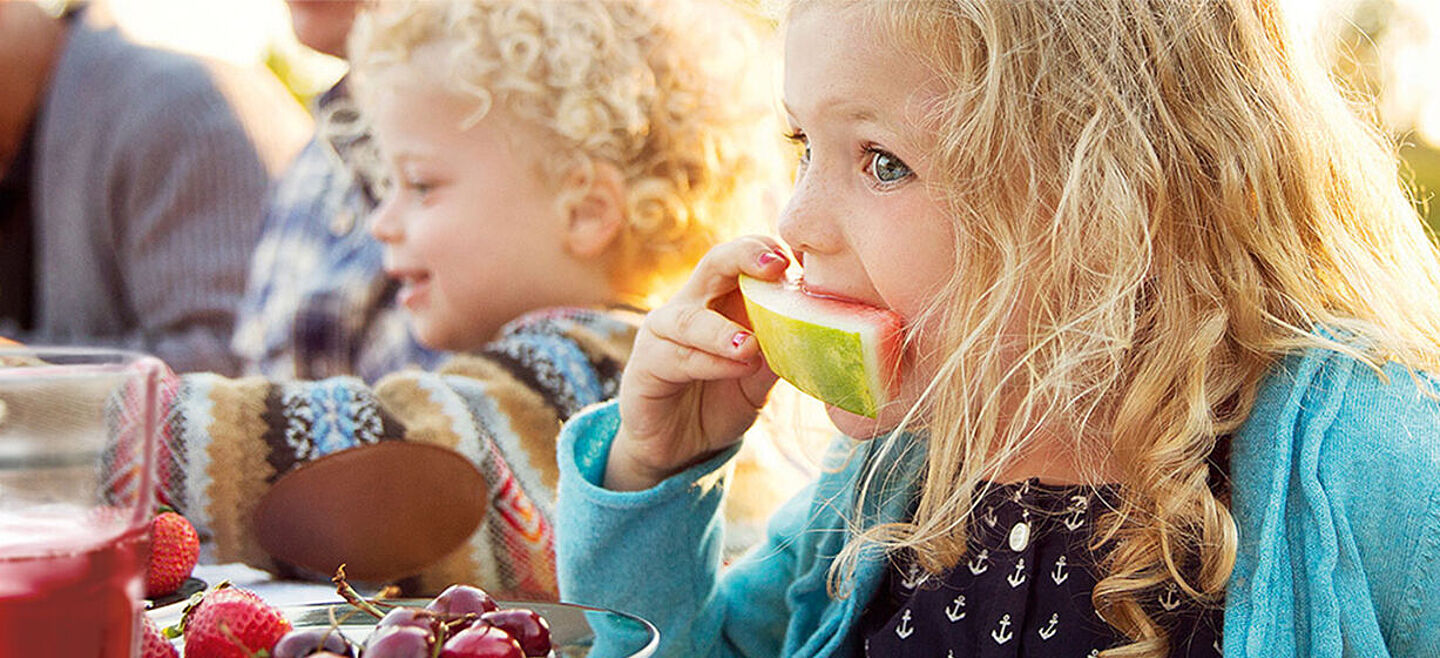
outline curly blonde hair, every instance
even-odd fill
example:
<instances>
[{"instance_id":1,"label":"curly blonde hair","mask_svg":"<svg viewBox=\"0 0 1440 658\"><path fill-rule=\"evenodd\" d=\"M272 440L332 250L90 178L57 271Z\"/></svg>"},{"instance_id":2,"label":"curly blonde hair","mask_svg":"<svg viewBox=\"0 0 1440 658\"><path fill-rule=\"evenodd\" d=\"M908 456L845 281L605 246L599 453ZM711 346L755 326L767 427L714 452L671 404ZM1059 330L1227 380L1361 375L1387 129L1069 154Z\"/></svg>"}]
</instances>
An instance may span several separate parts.
<instances>
[{"instance_id":1,"label":"curly blonde hair","mask_svg":"<svg viewBox=\"0 0 1440 658\"><path fill-rule=\"evenodd\" d=\"M1192 606L1221 606L1239 543L1224 475L1227 436L1246 422L1264 374L1286 355L1311 347L1342 351L1376 368L1391 360L1416 371L1440 371L1440 258L1400 183L1393 145L1337 91L1318 62L1292 43L1274 6L1265 0L1033 2L954 0L860 3L842 0L799 0L794 4L853 4L894 40L868 47L902 49L936 74L948 91L932 117L938 178L930 183L955 218L957 262L942 294L915 324L943 328L943 364L911 416L929 434L918 508L911 522L860 529L832 573L832 585L843 582L866 544L911 550L930 572L941 573L962 559L977 489L1025 451L1034 427L1057 423L1074 437L1075 457L1118 466L1120 503L1103 515L1094 543L1111 545L1092 599L1103 618L1131 640L1103 656L1165 656L1170 645L1165 612L1150 605L1160 588L1177 585ZM862 500L881 487L884 452L860 492ZM1017 358L1011 329L1022 328Z\"/></svg>"},{"instance_id":2,"label":"curly blonde hair","mask_svg":"<svg viewBox=\"0 0 1440 658\"><path fill-rule=\"evenodd\" d=\"M479 120L497 103L552 138L556 153L543 166L554 180L578 167L589 173L601 162L617 167L626 185L626 225L610 254L612 282L628 301L647 306L669 294L711 246L742 233L766 229L784 186L782 139L760 33L735 8L720 2L675 2L668 0L399 0L385 1L358 18L349 46L353 74L363 107L368 83L385 68L406 65L419 48L436 45L444 50L445 71L427 72L476 106L470 121Z\"/></svg>"}]
</instances>

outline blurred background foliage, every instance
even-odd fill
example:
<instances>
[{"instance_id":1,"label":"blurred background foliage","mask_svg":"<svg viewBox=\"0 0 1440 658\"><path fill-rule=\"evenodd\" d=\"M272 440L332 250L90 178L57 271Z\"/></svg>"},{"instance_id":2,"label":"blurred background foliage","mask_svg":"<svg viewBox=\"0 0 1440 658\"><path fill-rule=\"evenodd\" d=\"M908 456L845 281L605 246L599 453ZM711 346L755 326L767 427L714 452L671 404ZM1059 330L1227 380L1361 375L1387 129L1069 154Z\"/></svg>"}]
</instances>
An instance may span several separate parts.
<instances>
[{"instance_id":1,"label":"blurred background foliage","mask_svg":"<svg viewBox=\"0 0 1440 658\"><path fill-rule=\"evenodd\" d=\"M1336 80L1361 105L1361 111L1376 115L1393 139L1400 159L1399 178L1408 188L1435 235L1440 232L1440 100L1440 74L1434 73L1434 64L1440 61L1440 0L1278 0L1302 40L1311 44L1333 72ZM283 0L92 0L112 13L121 26L142 41L247 63L263 64L273 70L304 104L328 87L345 72L344 62L310 51L294 41ZM749 11L757 25L769 31L775 25L771 17L779 0L730 0ZM57 6L78 0L35 0Z\"/></svg>"},{"instance_id":2,"label":"blurred background foliage","mask_svg":"<svg viewBox=\"0 0 1440 658\"><path fill-rule=\"evenodd\" d=\"M1435 193L1440 190L1440 111L1440 77L1434 73L1434 64L1440 56L1440 4L1430 0L1353 0L1324 16L1315 27L1316 43L1327 57L1337 82L1363 105L1373 108L1396 145L1400 161L1400 178L1409 188L1417 206L1431 228L1432 237L1440 233L1440 202Z\"/></svg>"}]
</instances>

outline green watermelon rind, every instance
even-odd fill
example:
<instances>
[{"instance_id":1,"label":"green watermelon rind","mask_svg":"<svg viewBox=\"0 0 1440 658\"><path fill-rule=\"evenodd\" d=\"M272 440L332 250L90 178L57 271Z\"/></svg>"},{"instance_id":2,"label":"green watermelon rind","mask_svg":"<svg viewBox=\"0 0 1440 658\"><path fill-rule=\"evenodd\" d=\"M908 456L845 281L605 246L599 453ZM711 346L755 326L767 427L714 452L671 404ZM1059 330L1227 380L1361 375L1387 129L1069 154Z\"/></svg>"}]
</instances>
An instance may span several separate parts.
<instances>
[{"instance_id":1,"label":"green watermelon rind","mask_svg":"<svg viewBox=\"0 0 1440 658\"><path fill-rule=\"evenodd\" d=\"M885 340L895 340L893 336L884 336L874 317L874 312L848 312L861 305L811 297L789 282L768 282L742 276L739 282L752 330L772 371L806 394L851 413L873 418L888 399L885 366L878 345Z\"/></svg>"}]
</instances>

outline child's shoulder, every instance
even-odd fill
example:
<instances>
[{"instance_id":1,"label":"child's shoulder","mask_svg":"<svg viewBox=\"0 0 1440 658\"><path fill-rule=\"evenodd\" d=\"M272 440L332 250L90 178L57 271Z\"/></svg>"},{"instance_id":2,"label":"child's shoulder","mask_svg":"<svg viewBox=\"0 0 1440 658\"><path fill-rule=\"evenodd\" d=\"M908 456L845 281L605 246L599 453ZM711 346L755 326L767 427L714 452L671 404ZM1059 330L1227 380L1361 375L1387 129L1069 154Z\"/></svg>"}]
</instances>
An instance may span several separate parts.
<instances>
[{"instance_id":1,"label":"child's shoulder","mask_svg":"<svg viewBox=\"0 0 1440 658\"><path fill-rule=\"evenodd\" d=\"M495 339L474 352L454 354L437 370L441 376L459 376L488 383L491 389L528 390L539 394L553 407L562 410L564 418L588 404L611 397L616 393L620 376L631 351L641 315L625 309L555 307L529 312L506 324Z\"/></svg>"},{"instance_id":2,"label":"child's shoulder","mask_svg":"<svg viewBox=\"0 0 1440 658\"><path fill-rule=\"evenodd\" d=\"M1414 371L1394 362L1377 369L1349 354L1315 347L1284 359L1273 368L1262 385L1249 419L1236 435L1235 473L1243 478L1247 460L1251 466L1289 464L1292 474L1305 472L1330 485L1331 491L1342 488L1353 494L1382 499L1402 495L1401 488L1421 498L1440 490L1440 378L1430 373Z\"/></svg>"},{"instance_id":3,"label":"child's shoulder","mask_svg":"<svg viewBox=\"0 0 1440 658\"><path fill-rule=\"evenodd\" d=\"M597 334L627 342L632 341L644 316L643 312L629 307L575 307L564 306L537 309L523 314L508 322L501 328L495 343L502 343L535 335L573 336L577 334Z\"/></svg>"},{"instance_id":4,"label":"child's shoulder","mask_svg":"<svg viewBox=\"0 0 1440 658\"><path fill-rule=\"evenodd\" d=\"M1233 436L1231 460L1232 510L1241 541L1227 606L1227 635L1233 612L1240 626L1296 608L1308 597L1339 596L1341 600L1374 601L1378 627L1356 632L1408 643L1427 610L1435 609L1440 560L1440 399L1440 379L1391 362L1378 370L1349 354L1314 347L1277 362L1263 383L1249 418ZM1265 624L1250 624L1250 646L1287 639L1279 636L1264 638ZM1338 623L1332 611L1309 623Z\"/></svg>"}]
</instances>

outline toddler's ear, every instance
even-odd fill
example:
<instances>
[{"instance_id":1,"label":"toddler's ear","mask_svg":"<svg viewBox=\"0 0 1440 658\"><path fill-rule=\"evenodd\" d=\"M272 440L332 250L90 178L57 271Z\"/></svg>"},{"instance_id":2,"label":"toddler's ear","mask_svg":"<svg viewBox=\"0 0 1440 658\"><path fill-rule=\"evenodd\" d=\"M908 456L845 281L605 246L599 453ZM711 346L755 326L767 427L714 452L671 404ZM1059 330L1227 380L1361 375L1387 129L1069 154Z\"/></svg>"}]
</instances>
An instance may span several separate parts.
<instances>
[{"instance_id":1,"label":"toddler's ear","mask_svg":"<svg viewBox=\"0 0 1440 658\"><path fill-rule=\"evenodd\" d=\"M576 170L566 180L567 185L574 185L568 206L568 222L566 234L566 246L569 252L577 256L590 257L602 254L615 241L624 225L626 210L625 181L619 169L608 163L596 163L588 171Z\"/></svg>"}]
</instances>

